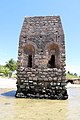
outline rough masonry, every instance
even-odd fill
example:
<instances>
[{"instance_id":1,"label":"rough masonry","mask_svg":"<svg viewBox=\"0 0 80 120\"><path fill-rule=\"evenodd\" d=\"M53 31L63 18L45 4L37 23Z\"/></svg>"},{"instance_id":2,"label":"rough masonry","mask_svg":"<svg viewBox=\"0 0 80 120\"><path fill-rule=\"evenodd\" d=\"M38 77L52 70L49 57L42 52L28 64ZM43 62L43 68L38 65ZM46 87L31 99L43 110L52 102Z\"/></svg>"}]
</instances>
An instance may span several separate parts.
<instances>
[{"instance_id":1,"label":"rough masonry","mask_svg":"<svg viewBox=\"0 0 80 120\"><path fill-rule=\"evenodd\" d=\"M25 17L24 20L20 35L19 42L18 55L18 59L17 78L17 88L16 95L14 95L18 98L39 98L58 99L66 99L68 98L67 91L65 85L66 85L65 62L65 46L64 35L61 21L60 16L41 16L37 17Z\"/></svg>"}]
</instances>

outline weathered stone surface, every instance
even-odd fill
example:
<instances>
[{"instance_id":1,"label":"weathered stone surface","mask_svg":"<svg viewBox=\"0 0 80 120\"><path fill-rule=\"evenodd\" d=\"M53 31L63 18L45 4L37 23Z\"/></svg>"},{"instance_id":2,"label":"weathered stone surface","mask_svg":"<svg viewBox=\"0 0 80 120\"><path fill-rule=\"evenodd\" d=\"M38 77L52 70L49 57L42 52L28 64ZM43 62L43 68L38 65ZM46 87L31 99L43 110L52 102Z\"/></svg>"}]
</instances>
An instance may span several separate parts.
<instances>
[{"instance_id":1,"label":"weathered stone surface","mask_svg":"<svg viewBox=\"0 0 80 120\"><path fill-rule=\"evenodd\" d=\"M65 72L65 48L64 35L61 23L60 17L58 16L43 16L39 17L25 17L20 35L19 43L18 56L18 60L17 79L17 86L16 97L28 98L38 98L43 99L41 98L56 99L66 99L68 98L67 91L65 87L65 79L66 81Z\"/></svg>"}]
</instances>

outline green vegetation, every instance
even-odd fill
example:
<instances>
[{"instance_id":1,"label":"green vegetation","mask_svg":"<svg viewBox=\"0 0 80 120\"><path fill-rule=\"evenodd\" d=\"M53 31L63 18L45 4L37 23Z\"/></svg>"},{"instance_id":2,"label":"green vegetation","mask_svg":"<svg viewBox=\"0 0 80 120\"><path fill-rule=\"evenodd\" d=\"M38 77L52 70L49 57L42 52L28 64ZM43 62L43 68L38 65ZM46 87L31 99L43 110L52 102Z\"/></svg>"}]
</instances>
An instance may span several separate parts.
<instances>
[{"instance_id":1,"label":"green vegetation","mask_svg":"<svg viewBox=\"0 0 80 120\"><path fill-rule=\"evenodd\" d=\"M72 75L71 75L67 73L66 76L67 79L74 78L80 78L78 76Z\"/></svg>"},{"instance_id":2,"label":"green vegetation","mask_svg":"<svg viewBox=\"0 0 80 120\"><path fill-rule=\"evenodd\" d=\"M15 71L17 67L17 65L16 61L15 61L12 59L11 59L7 62L6 63L5 67L9 68L10 71Z\"/></svg>"},{"instance_id":3,"label":"green vegetation","mask_svg":"<svg viewBox=\"0 0 80 120\"><path fill-rule=\"evenodd\" d=\"M7 61L5 65L0 65L0 75L5 77L9 76L7 77L11 77L14 71L16 71L17 67L17 62L12 59L11 58L8 62Z\"/></svg>"},{"instance_id":4,"label":"green vegetation","mask_svg":"<svg viewBox=\"0 0 80 120\"><path fill-rule=\"evenodd\" d=\"M69 72L69 70L66 75L67 80L68 79L73 78L80 78L80 76L78 76L75 72L74 74Z\"/></svg>"}]
</instances>

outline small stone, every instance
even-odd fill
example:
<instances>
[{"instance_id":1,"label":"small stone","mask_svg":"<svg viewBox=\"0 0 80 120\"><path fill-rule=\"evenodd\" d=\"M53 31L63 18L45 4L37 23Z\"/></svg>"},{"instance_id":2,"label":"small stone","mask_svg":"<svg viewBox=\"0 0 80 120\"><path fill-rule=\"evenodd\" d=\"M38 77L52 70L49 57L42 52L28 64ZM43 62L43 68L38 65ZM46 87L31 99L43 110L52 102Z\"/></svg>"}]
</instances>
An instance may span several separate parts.
<instances>
[{"instance_id":1,"label":"small stone","mask_svg":"<svg viewBox=\"0 0 80 120\"><path fill-rule=\"evenodd\" d=\"M37 77L32 77L34 78L32 79L37 81Z\"/></svg>"}]
</instances>

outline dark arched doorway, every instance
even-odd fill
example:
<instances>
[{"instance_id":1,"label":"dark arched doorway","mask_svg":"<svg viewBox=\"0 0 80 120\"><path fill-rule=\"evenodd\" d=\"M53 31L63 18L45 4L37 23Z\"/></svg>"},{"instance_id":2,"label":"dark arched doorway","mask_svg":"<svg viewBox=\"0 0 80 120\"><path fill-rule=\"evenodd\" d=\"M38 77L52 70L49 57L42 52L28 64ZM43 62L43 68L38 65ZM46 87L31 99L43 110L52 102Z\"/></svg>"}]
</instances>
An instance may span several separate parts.
<instances>
[{"instance_id":1,"label":"dark arched doorway","mask_svg":"<svg viewBox=\"0 0 80 120\"><path fill-rule=\"evenodd\" d=\"M51 68L55 68L55 55L51 55L51 57L49 61L48 62L48 67Z\"/></svg>"},{"instance_id":2,"label":"dark arched doorway","mask_svg":"<svg viewBox=\"0 0 80 120\"><path fill-rule=\"evenodd\" d=\"M32 55L28 55L28 67L32 67Z\"/></svg>"},{"instance_id":3,"label":"dark arched doorway","mask_svg":"<svg viewBox=\"0 0 80 120\"><path fill-rule=\"evenodd\" d=\"M24 49L24 52L26 57L25 61L26 59L26 63L27 67L28 67L32 68L34 64L34 60L35 52L35 47L31 44L30 43L26 45Z\"/></svg>"},{"instance_id":4,"label":"dark arched doorway","mask_svg":"<svg viewBox=\"0 0 80 120\"><path fill-rule=\"evenodd\" d=\"M58 44L52 43L47 46L48 56L48 62L47 66L50 68L59 68L60 66L60 52Z\"/></svg>"}]
</instances>

